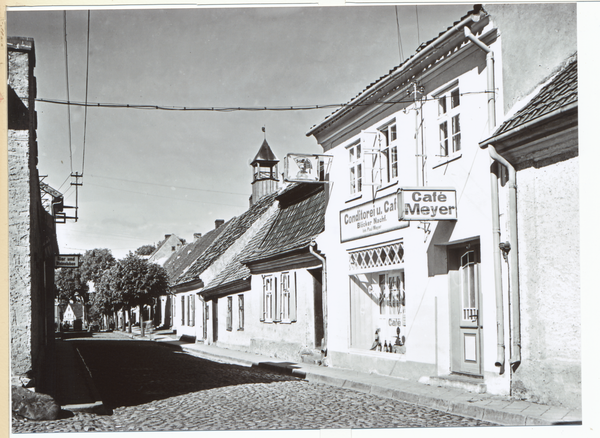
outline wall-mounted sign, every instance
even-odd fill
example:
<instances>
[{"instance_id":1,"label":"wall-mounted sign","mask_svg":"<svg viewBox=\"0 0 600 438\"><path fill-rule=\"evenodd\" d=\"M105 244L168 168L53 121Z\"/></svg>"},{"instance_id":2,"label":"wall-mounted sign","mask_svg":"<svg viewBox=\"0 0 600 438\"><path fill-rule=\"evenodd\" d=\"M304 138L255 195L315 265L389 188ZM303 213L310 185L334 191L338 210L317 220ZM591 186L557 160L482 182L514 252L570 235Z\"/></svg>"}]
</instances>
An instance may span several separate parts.
<instances>
[{"instance_id":1,"label":"wall-mounted sign","mask_svg":"<svg viewBox=\"0 0 600 438\"><path fill-rule=\"evenodd\" d=\"M55 268L79 268L80 254L72 254L70 255L55 255Z\"/></svg>"},{"instance_id":2,"label":"wall-mounted sign","mask_svg":"<svg viewBox=\"0 0 600 438\"><path fill-rule=\"evenodd\" d=\"M398 190L397 195L399 209L398 210L398 219L401 221L408 221L415 220L424 221L453 220L457 220L457 213L456 190L451 188L439 188L421 187L419 188L402 188Z\"/></svg>"},{"instance_id":3,"label":"wall-mounted sign","mask_svg":"<svg viewBox=\"0 0 600 438\"><path fill-rule=\"evenodd\" d=\"M398 199L395 193L345 210L340 212L340 224L341 242L344 242L378 234L406 227L409 225L408 222L397 221Z\"/></svg>"},{"instance_id":4,"label":"wall-mounted sign","mask_svg":"<svg viewBox=\"0 0 600 438\"><path fill-rule=\"evenodd\" d=\"M324 177L328 172L333 157L326 155L288 154L284 160L284 180L290 182L324 182Z\"/></svg>"}]
</instances>

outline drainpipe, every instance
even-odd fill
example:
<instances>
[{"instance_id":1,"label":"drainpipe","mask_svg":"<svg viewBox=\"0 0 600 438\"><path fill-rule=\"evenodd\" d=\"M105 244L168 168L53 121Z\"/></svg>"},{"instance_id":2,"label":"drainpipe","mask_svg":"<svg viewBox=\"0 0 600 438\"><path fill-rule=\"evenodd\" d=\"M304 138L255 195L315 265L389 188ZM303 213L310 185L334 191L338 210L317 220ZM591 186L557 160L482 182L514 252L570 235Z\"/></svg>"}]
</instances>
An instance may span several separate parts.
<instances>
[{"instance_id":1,"label":"drainpipe","mask_svg":"<svg viewBox=\"0 0 600 438\"><path fill-rule=\"evenodd\" d=\"M500 368L499 374L504 374L505 349L504 340L504 320L503 303L502 280L502 257L500 247L500 226L499 213L498 186L497 177L491 171L492 218L494 259L494 271L496 306L497 344L497 358L494 365ZM486 53L487 86L488 94L488 129L491 136L496 123L495 108L495 88L494 65L494 54L491 48L478 39L466 25L464 28L464 35L474 44Z\"/></svg>"},{"instance_id":2,"label":"drainpipe","mask_svg":"<svg viewBox=\"0 0 600 438\"><path fill-rule=\"evenodd\" d=\"M511 354L510 363L513 371L517 369L521 361L520 328L520 303L518 257L517 220L516 185L516 172L514 168L505 158L498 154L494 147L490 144L488 147L491 158L497 161L508 169L509 175L508 185L509 189L509 229L512 245L507 243L503 244L510 256L510 277L509 281L510 289L510 306L511 328ZM496 197L496 203L498 202Z\"/></svg>"},{"instance_id":3,"label":"drainpipe","mask_svg":"<svg viewBox=\"0 0 600 438\"><path fill-rule=\"evenodd\" d=\"M311 241L309 248L310 253L322 262L322 299L323 321L323 340L322 344L321 349L324 355L327 356L327 352L328 344L327 340L328 338L328 328L327 305L327 271L326 258L316 253L314 249L316 246L316 242Z\"/></svg>"}]
</instances>

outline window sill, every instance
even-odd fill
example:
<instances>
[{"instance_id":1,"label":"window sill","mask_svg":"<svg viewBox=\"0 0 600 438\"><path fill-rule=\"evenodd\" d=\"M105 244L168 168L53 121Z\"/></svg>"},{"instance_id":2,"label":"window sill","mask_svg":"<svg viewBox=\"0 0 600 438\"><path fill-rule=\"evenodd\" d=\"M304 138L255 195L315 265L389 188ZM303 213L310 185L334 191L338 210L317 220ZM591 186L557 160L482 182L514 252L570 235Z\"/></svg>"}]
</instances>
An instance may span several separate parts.
<instances>
[{"instance_id":1,"label":"window sill","mask_svg":"<svg viewBox=\"0 0 600 438\"><path fill-rule=\"evenodd\" d=\"M458 154L446 157L440 157L440 158L437 164L435 164L432 168L434 169L459 159L462 157L462 153L456 153Z\"/></svg>"},{"instance_id":2,"label":"window sill","mask_svg":"<svg viewBox=\"0 0 600 438\"><path fill-rule=\"evenodd\" d=\"M244 331L244 328L238 328L237 331L239 332L240 331Z\"/></svg>"},{"instance_id":3,"label":"window sill","mask_svg":"<svg viewBox=\"0 0 600 438\"><path fill-rule=\"evenodd\" d=\"M361 194L355 195L347 200L346 203L349 203L362 198L362 192Z\"/></svg>"},{"instance_id":4,"label":"window sill","mask_svg":"<svg viewBox=\"0 0 600 438\"><path fill-rule=\"evenodd\" d=\"M378 191L378 192L382 191L387 190L387 189L392 187L398 185L398 180L394 180L396 181L391 182L386 185L381 187Z\"/></svg>"}]
</instances>

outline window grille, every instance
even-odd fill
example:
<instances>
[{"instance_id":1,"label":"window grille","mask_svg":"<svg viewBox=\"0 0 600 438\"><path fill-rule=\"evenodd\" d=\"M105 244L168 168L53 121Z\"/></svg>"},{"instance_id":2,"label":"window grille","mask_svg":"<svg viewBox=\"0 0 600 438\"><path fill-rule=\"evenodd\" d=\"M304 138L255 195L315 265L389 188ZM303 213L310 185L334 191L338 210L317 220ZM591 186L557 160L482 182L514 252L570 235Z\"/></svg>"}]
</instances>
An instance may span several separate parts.
<instances>
[{"instance_id":1,"label":"window grille","mask_svg":"<svg viewBox=\"0 0 600 438\"><path fill-rule=\"evenodd\" d=\"M397 242L392 244L351 252L349 255L350 270L355 270L382 267L400 264L403 263L403 256L404 252L402 242Z\"/></svg>"}]
</instances>

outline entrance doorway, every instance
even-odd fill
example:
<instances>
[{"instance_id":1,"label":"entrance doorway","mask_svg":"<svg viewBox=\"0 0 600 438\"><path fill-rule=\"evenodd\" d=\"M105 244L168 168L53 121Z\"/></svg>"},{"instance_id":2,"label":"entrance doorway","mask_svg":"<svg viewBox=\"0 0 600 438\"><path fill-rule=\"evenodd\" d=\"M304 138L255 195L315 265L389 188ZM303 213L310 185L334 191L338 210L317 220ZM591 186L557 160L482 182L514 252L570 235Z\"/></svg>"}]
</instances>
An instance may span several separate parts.
<instances>
[{"instance_id":1,"label":"entrance doorway","mask_svg":"<svg viewBox=\"0 0 600 438\"><path fill-rule=\"evenodd\" d=\"M481 376L482 372L481 359L482 355L481 346L481 340L482 324L480 306L480 248L477 240L476 242L462 244L448 249L450 309L451 357L451 372Z\"/></svg>"}]
</instances>

